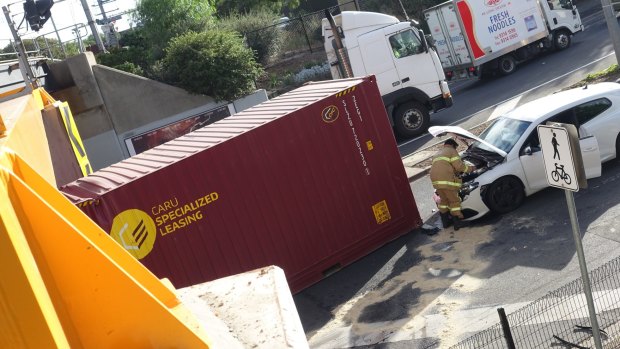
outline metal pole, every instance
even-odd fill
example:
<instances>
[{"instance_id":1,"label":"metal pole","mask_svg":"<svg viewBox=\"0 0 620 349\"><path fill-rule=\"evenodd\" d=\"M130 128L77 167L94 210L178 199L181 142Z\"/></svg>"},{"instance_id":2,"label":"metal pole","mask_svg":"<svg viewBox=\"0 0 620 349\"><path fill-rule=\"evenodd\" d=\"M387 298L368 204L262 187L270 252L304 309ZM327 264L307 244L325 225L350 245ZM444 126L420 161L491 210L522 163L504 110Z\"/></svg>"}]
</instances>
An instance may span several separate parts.
<instances>
[{"instance_id":1,"label":"metal pole","mask_svg":"<svg viewBox=\"0 0 620 349\"><path fill-rule=\"evenodd\" d=\"M578 257L584 291L586 298L595 345L597 349L602 349L602 344L600 336L600 332L596 316L596 312L595 310L587 267L579 230L579 226L573 192L569 190L565 190L566 197L570 219Z\"/></svg>"},{"instance_id":2,"label":"metal pole","mask_svg":"<svg viewBox=\"0 0 620 349\"><path fill-rule=\"evenodd\" d=\"M512 335L508 320L504 309L503 308L499 308L497 309L500 319L500 321L508 349L516 349L516 348Z\"/></svg>"},{"instance_id":3,"label":"metal pole","mask_svg":"<svg viewBox=\"0 0 620 349\"><path fill-rule=\"evenodd\" d=\"M88 24L90 27L95 40L98 47L101 52L106 52L105 47L100 37L96 26L87 3L86 0L81 0L82 5L86 16L87 18Z\"/></svg>"},{"instance_id":4,"label":"metal pole","mask_svg":"<svg viewBox=\"0 0 620 349\"><path fill-rule=\"evenodd\" d=\"M52 15L50 15L50 19L54 28L54 30L56 33L57 38L63 54L64 58L67 58L67 56L64 45L63 44L60 36L56 26Z\"/></svg>"},{"instance_id":5,"label":"metal pole","mask_svg":"<svg viewBox=\"0 0 620 349\"><path fill-rule=\"evenodd\" d=\"M312 48L312 46L308 36L306 28L304 23L303 16L300 16L300 19L304 33L309 49L311 53L313 53Z\"/></svg>"},{"instance_id":6,"label":"metal pole","mask_svg":"<svg viewBox=\"0 0 620 349\"><path fill-rule=\"evenodd\" d=\"M102 14L104 23L107 24L108 24L108 21L106 13L104 9L103 2L101 0L97 0L100 10Z\"/></svg>"},{"instance_id":7,"label":"metal pole","mask_svg":"<svg viewBox=\"0 0 620 349\"><path fill-rule=\"evenodd\" d=\"M617 21L612 5L610 4L610 0L601 0L602 8L607 25L613 45L615 52L617 63L620 63L620 28Z\"/></svg>"},{"instance_id":8,"label":"metal pole","mask_svg":"<svg viewBox=\"0 0 620 349\"><path fill-rule=\"evenodd\" d=\"M2 7L8 25L15 41L15 46L20 67L20 71L22 75L27 87L34 89L38 88L38 83L35 75L32 70L27 57L23 43L16 30L14 26L14 23L11 18L10 13L6 5Z\"/></svg>"}]
</instances>

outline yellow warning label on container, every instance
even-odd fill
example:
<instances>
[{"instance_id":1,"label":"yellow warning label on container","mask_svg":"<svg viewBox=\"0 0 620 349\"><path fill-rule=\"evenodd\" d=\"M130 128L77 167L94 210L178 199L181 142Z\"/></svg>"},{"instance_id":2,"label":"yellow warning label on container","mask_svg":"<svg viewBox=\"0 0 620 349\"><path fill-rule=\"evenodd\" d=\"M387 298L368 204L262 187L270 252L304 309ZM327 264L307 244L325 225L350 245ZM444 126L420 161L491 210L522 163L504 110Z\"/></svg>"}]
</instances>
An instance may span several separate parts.
<instances>
[{"instance_id":1,"label":"yellow warning label on container","mask_svg":"<svg viewBox=\"0 0 620 349\"><path fill-rule=\"evenodd\" d=\"M392 218L391 217L388 206L385 200L384 200L372 206L373 211L377 222L377 224L381 224L390 220Z\"/></svg>"},{"instance_id":2,"label":"yellow warning label on container","mask_svg":"<svg viewBox=\"0 0 620 349\"><path fill-rule=\"evenodd\" d=\"M146 212L136 209L129 209L118 214L114 219L110 233L111 237L130 253L138 259L142 259L152 251L156 237L156 227L154 221Z\"/></svg>"}]
</instances>

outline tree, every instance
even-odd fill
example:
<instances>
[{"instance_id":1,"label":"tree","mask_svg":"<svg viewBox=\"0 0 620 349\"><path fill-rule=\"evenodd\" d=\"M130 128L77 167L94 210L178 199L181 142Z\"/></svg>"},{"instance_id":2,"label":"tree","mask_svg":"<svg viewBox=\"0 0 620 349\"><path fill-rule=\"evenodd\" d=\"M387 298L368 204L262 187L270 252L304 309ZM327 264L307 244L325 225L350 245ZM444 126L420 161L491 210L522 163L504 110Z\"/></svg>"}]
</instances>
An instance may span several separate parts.
<instances>
[{"instance_id":1,"label":"tree","mask_svg":"<svg viewBox=\"0 0 620 349\"><path fill-rule=\"evenodd\" d=\"M218 24L218 27L230 30L234 30L244 36L246 44L253 50L257 61L264 65L269 64L280 52L284 37L282 29L272 25L277 18L271 11L264 10L252 10L246 14L233 14L220 20Z\"/></svg>"},{"instance_id":2,"label":"tree","mask_svg":"<svg viewBox=\"0 0 620 349\"><path fill-rule=\"evenodd\" d=\"M213 0L141 0L137 6L137 20L142 24L145 36L153 47L156 59L161 54L171 39L190 31L201 32L212 21L215 10Z\"/></svg>"},{"instance_id":3,"label":"tree","mask_svg":"<svg viewBox=\"0 0 620 349\"><path fill-rule=\"evenodd\" d=\"M266 10L276 14L283 13L284 10L294 9L299 6L300 0L215 0L218 15L223 16L227 16L234 13L246 14L253 10Z\"/></svg>"},{"instance_id":4,"label":"tree","mask_svg":"<svg viewBox=\"0 0 620 349\"><path fill-rule=\"evenodd\" d=\"M198 33L190 32L171 40L162 63L164 77L168 83L183 88L192 93L209 95L218 100L234 100L252 92L254 88L254 82L263 72L262 68L255 62L252 51L245 46L241 38L233 32L216 30Z\"/></svg>"}]
</instances>

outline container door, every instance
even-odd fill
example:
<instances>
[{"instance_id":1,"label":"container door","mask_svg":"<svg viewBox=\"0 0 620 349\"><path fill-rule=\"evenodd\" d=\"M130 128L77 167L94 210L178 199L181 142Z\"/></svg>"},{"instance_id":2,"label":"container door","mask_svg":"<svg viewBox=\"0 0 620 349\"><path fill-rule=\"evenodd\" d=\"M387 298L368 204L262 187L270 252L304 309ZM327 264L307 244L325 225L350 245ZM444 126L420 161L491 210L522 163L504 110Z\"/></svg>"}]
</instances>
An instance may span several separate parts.
<instances>
[{"instance_id":1,"label":"container door","mask_svg":"<svg viewBox=\"0 0 620 349\"><path fill-rule=\"evenodd\" d=\"M427 52L424 50L420 39L412 29L410 28L404 30L386 35L386 38L391 48L392 53L391 57L398 74L398 79L393 82L394 89L409 87L416 87L424 91L430 96L435 96L440 94L438 81L440 75L443 76L443 71L440 67L436 67L430 54L432 51Z\"/></svg>"}]
</instances>

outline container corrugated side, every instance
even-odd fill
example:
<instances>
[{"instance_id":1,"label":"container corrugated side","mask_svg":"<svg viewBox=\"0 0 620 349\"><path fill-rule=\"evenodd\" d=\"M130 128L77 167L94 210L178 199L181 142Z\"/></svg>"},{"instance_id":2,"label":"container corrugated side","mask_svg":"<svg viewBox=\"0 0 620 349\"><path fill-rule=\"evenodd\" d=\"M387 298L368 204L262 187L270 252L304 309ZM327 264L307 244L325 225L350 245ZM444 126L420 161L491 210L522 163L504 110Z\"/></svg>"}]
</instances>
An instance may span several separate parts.
<instances>
[{"instance_id":1,"label":"container corrugated side","mask_svg":"<svg viewBox=\"0 0 620 349\"><path fill-rule=\"evenodd\" d=\"M279 265L285 272L292 290L296 292L319 280L328 272L351 263L391 240L419 226L421 221L384 107L373 76L364 78L312 83L102 170L61 188L64 193L127 250L159 277L168 277L176 287L188 286L269 265Z\"/></svg>"}]
</instances>

